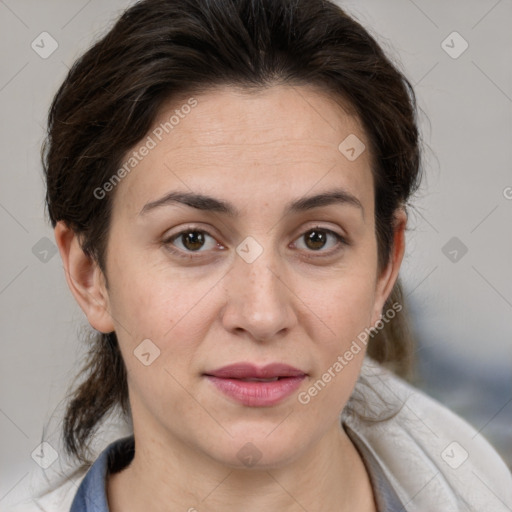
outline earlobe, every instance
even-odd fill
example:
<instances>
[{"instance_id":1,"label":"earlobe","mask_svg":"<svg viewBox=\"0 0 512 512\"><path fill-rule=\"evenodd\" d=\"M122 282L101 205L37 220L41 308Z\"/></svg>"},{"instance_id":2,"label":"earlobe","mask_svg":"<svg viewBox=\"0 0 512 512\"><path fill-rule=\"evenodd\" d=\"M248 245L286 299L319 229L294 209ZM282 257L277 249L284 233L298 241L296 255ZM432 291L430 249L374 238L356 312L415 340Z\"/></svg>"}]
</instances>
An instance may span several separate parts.
<instances>
[{"instance_id":1,"label":"earlobe","mask_svg":"<svg viewBox=\"0 0 512 512\"><path fill-rule=\"evenodd\" d=\"M372 326L381 318L383 307L393 288L397 279L405 251L405 230L407 222L407 214L404 208L400 208L395 215L393 245L389 263L387 267L377 279L375 305L372 317Z\"/></svg>"},{"instance_id":2,"label":"earlobe","mask_svg":"<svg viewBox=\"0 0 512 512\"><path fill-rule=\"evenodd\" d=\"M55 225L54 235L62 260L68 285L73 295L86 316L91 326L98 331L106 333L114 331L114 326L110 312L108 296L103 273L96 262L84 253L79 241L78 235L61 220Z\"/></svg>"}]
</instances>

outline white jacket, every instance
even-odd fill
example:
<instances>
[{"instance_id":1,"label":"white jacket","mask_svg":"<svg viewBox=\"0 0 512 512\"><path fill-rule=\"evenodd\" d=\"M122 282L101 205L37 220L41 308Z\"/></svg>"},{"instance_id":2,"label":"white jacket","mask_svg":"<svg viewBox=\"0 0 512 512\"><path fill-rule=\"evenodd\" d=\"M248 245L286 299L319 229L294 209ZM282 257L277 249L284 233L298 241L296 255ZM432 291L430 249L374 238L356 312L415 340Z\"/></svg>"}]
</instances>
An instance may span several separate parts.
<instances>
[{"instance_id":1,"label":"white jacket","mask_svg":"<svg viewBox=\"0 0 512 512\"><path fill-rule=\"evenodd\" d=\"M360 377L350 401L339 418L375 457L406 508L406 512L512 512L512 475L504 462L483 436L467 423L438 402L405 382L367 357L363 365ZM28 500L11 509L11 512L68 512L78 487L86 472L84 471L45 496ZM388 419L376 422L371 420L394 413L401 406L400 411ZM368 416L368 420L362 419L361 415Z\"/></svg>"}]
</instances>

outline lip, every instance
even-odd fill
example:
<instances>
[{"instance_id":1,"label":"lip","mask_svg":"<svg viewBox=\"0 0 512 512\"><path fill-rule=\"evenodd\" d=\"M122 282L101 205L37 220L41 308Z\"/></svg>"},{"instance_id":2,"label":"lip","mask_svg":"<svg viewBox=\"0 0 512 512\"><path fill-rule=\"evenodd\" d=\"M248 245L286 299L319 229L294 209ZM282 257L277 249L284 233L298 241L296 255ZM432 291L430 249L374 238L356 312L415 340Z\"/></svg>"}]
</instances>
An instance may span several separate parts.
<instances>
[{"instance_id":1,"label":"lip","mask_svg":"<svg viewBox=\"0 0 512 512\"><path fill-rule=\"evenodd\" d=\"M307 376L305 372L286 364L280 363L272 363L262 367L249 363L235 363L203 374L219 391L243 405L254 407L266 407L275 405L282 401L296 390ZM257 381L245 381L240 379L273 379L278 378L278 380L265 382Z\"/></svg>"},{"instance_id":2,"label":"lip","mask_svg":"<svg viewBox=\"0 0 512 512\"><path fill-rule=\"evenodd\" d=\"M245 363L234 363L209 372L204 372L207 375L223 378L231 378L235 379L250 378L258 378L262 379L266 378L285 377L294 377L307 375L306 373L292 366L282 363L273 363L260 367L253 364L243 362Z\"/></svg>"}]
</instances>

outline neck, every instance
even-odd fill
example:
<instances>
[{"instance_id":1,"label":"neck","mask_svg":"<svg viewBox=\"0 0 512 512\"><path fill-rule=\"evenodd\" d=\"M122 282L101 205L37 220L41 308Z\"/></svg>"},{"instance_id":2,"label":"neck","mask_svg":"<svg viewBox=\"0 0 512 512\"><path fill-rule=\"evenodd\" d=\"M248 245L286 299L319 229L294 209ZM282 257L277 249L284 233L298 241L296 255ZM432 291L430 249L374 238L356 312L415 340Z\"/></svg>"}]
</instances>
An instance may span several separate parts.
<instances>
[{"instance_id":1,"label":"neck","mask_svg":"<svg viewBox=\"0 0 512 512\"><path fill-rule=\"evenodd\" d=\"M138 436L135 428L136 449L132 462L124 470L109 477L106 485L110 512L127 512L145 510L159 511L182 510L192 512L208 510L221 510L225 512L244 510L248 512L267 510L280 510L284 512L345 511L375 512L373 493L368 475L358 452L340 425L336 423L319 441L293 461L279 467L262 469L257 467L239 469L223 465L207 456L177 442L163 445L149 436Z\"/></svg>"}]
</instances>

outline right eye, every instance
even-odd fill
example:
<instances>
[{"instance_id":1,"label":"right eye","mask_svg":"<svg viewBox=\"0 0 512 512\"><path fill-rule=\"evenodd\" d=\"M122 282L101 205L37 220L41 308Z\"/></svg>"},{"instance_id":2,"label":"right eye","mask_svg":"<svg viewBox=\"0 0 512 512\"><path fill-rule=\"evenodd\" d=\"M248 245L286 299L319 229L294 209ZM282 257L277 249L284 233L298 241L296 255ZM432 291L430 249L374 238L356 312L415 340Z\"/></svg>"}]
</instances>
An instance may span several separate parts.
<instances>
[{"instance_id":1,"label":"right eye","mask_svg":"<svg viewBox=\"0 0 512 512\"><path fill-rule=\"evenodd\" d=\"M164 239L163 243L169 251L179 256L190 259L195 257L193 253L204 253L216 247L223 247L208 232L190 227ZM206 246L206 250L200 251ZM212 240L208 243L208 238Z\"/></svg>"}]
</instances>

